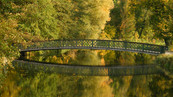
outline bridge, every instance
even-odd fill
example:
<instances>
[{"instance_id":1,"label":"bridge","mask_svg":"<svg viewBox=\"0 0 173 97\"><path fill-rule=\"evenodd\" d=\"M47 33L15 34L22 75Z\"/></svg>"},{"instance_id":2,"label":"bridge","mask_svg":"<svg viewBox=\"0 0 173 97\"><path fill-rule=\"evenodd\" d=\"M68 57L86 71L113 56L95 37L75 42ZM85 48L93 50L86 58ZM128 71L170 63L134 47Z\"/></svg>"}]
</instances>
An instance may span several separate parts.
<instances>
[{"instance_id":1,"label":"bridge","mask_svg":"<svg viewBox=\"0 0 173 97\"><path fill-rule=\"evenodd\" d=\"M89 49L104 50L108 50L125 51L134 52L150 54L156 55L164 53L167 49L167 47L162 45L158 45L143 43L131 42L123 41L105 40L96 40L86 39L82 40L83 39L79 40L54 40L44 41L34 42L29 45L25 47L21 45L19 45L19 48L21 52L33 51L44 50L64 49Z\"/></svg>"},{"instance_id":2,"label":"bridge","mask_svg":"<svg viewBox=\"0 0 173 97\"><path fill-rule=\"evenodd\" d=\"M47 73L55 73L71 75L75 75L92 76L122 76L137 75L141 75L158 74L163 74L162 70L156 65L150 65L132 66L94 66L78 65L60 64L47 63L31 61L19 60L14 60L13 63L14 67L19 69L20 70L28 70L34 73L35 72L43 71Z\"/></svg>"},{"instance_id":3,"label":"bridge","mask_svg":"<svg viewBox=\"0 0 173 97\"><path fill-rule=\"evenodd\" d=\"M167 49L167 47L166 46L143 43L131 42L124 41L104 40L96 40L87 39L83 40L53 40L45 41L33 42L33 43L28 45L28 46L19 45L19 50L20 48L21 55L20 59L23 59L26 55L25 56L25 52L32 51L45 50L64 49L87 49L106 50L126 51L132 52L143 53L156 55L164 53ZM119 76L138 75L157 74L163 74L162 70L158 68L158 65L152 65L132 66L94 66L78 65L58 64L45 63L41 62L37 62L22 60L15 60L14 62L13 60L14 67L26 70L37 71L43 71L53 73L51 72L58 73L74 75L82 75L101 76Z\"/></svg>"}]
</instances>

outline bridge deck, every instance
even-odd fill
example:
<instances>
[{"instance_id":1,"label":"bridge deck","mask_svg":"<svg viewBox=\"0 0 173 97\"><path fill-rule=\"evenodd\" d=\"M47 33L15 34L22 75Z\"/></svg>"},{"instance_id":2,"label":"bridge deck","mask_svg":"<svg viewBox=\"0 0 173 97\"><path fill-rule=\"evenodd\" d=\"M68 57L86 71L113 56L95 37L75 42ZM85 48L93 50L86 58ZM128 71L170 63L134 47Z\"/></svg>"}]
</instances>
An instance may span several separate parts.
<instances>
[{"instance_id":1,"label":"bridge deck","mask_svg":"<svg viewBox=\"0 0 173 97\"><path fill-rule=\"evenodd\" d=\"M23 47L21 44L19 47L20 51L32 51L45 50L62 49L94 49L111 50L122 51L126 51L142 53L153 54L155 55L165 53L165 50L167 50L166 46L158 45L143 43L132 42L122 41L104 40L91 40L87 39L89 40L53 40L49 41L35 42L26 47Z\"/></svg>"}]
</instances>

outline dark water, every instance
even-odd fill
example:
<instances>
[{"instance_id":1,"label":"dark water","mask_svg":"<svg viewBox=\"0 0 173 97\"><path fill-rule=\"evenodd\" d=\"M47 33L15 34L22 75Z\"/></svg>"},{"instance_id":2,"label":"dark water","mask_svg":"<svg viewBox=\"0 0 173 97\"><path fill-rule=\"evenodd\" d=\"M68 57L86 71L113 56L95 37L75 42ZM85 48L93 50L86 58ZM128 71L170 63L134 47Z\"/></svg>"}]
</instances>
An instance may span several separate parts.
<instances>
[{"instance_id":1,"label":"dark water","mask_svg":"<svg viewBox=\"0 0 173 97\"><path fill-rule=\"evenodd\" d=\"M173 93L173 79L168 76L159 74L131 76L84 76L70 75L54 73L47 73L43 71L36 72L23 69L9 69L8 73L7 73L4 85L0 92L2 97L172 97ZM54 63L72 65L78 64L81 65L93 65L91 66L100 65L126 66L143 65L150 65L154 64L154 61L156 57L151 55L126 52L122 52L101 50L62 50L64 51L58 50L53 50L51 51L38 51L27 53L26 59L34 61Z\"/></svg>"}]
</instances>

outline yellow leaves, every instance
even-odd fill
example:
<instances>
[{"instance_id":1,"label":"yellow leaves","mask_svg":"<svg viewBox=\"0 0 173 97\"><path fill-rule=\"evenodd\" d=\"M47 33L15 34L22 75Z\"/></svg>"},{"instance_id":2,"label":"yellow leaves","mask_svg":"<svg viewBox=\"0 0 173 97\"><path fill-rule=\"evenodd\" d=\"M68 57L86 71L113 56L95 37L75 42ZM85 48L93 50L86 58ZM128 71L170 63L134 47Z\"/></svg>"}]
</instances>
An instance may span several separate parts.
<instances>
[{"instance_id":1,"label":"yellow leaves","mask_svg":"<svg viewBox=\"0 0 173 97\"><path fill-rule=\"evenodd\" d=\"M111 82L112 84L113 80L111 79L108 78L110 77L105 77L102 79L101 86L102 87L106 87L106 85L110 85Z\"/></svg>"},{"instance_id":2,"label":"yellow leaves","mask_svg":"<svg viewBox=\"0 0 173 97\"><path fill-rule=\"evenodd\" d=\"M80 10L76 9L74 10L77 12Z\"/></svg>"},{"instance_id":3,"label":"yellow leaves","mask_svg":"<svg viewBox=\"0 0 173 97\"><path fill-rule=\"evenodd\" d=\"M71 2L71 0L66 0L69 2Z\"/></svg>"},{"instance_id":4,"label":"yellow leaves","mask_svg":"<svg viewBox=\"0 0 173 97\"><path fill-rule=\"evenodd\" d=\"M55 62L56 63L58 59L57 56L54 55L51 59L51 62Z\"/></svg>"},{"instance_id":5,"label":"yellow leaves","mask_svg":"<svg viewBox=\"0 0 173 97\"><path fill-rule=\"evenodd\" d=\"M155 44L156 40L154 38L152 42Z\"/></svg>"},{"instance_id":6,"label":"yellow leaves","mask_svg":"<svg viewBox=\"0 0 173 97\"><path fill-rule=\"evenodd\" d=\"M17 97L19 92L20 92L21 88L22 87L17 86L16 82L11 79L14 79L14 74L16 77L16 72L12 71L11 74L8 75L8 78L5 79L5 84L2 89L3 91L1 95L3 97Z\"/></svg>"},{"instance_id":7,"label":"yellow leaves","mask_svg":"<svg viewBox=\"0 0 173 97\"><path fill-rule=\"evenodd\" d=\"M13 9L18 8L20 8L20 6L13 3L11 3Z\"/></svg>"},{"instance_id":8,"label":"yellow leaves","mask_svg":"<svg viewBox=\"0 0 173 97\"><path fill-rule=\"evenodd\" d=\"M104 76L106 77L88 77L82 80L82 86L83 84L85 91L84 89L82 97L113 97L112 90L113 92L113 90L112 86L111 88L109 84L113 81L111 80L110 80L108 76Z\"/></svg>"},{"instance_id":9,"label":"yellow leaves","mask_svg":"<svg viewBox=\"0 0 173 97\"><path fill-rule=\"evenodd\" d=\"M2 45L0 45L0 53L1 57L2 55L6 57L7 59L11 59L11 57L15 57L18 56L18 51L17 47L15 47L17 43L20 43L24 40L21 37L22 33L15 28L18 27L17 20L10 18L12 19L8 19L2 18L0 21L1 21L0 24L0 44L4 44Z\"/></svg>"},{"instance_id":10,"label":"yellow leaves","mask_svg":"<svg viewBox=\"0 0 173 97\"><path fill-rule=\"evenodd\" d=\"M167 3L169 0L162 0Z\"/></svg>"},{"instance_id":11,"label":"yellow leaves","mask_svg":"<svg viewBox=\"0 0 173 97\"><path fill-rule=\"evenodd\" d=\"M99 39L102 39L107 40L111 39L111 36L109 34L102 32L99 37Z\"/></svg>"},{"instance_id":12,"label":"yellow leaves","mask_svg":"<svg viewBox=\"0 0 173 97\"><path fill-rule=\"evenodd\" d=\"M161 36L166 37L172 37L173 35L172 30L173 24L173 20L170 14L168 17L168 18L161 19L163 20L157 25L160 31Z\"/></svg>"},{"instance_id":13,"label":"yellow leaves","mask_svg":"<svg viewBox=\"0 0 173 97\"><path fill-rule=\"evenodd\" d=\"M164 91L164 90L172 88L171 84L172 86L172 83L173 85L172 80L159 80L157 83L160 88Z\"/></svg>"},{"instance_id":14,"label":"yellow leaves","mask_svg":"<svg viewBox=\"0 0 173 97\"><path fill-rule=\"evenodd\" d=\"M17 87L13 81L11 82L7 81L5 82L9 84L8 85L6 89L2 95L0 96L5 97L17 97L18 93L21 89L20 87Z\"/></svg>"},{"instance_id":15,"label":"yellow leaves","mask_svg":"<svg viewBox=\"0 0 173 97\"><path fill-rule=\"evenodd\" d=\"M0 57L0 65L2 61L2 65L6 65L8 61L9 60L5 57Z\"/></svg>"},{"instance_id":16,"label":"yellow leaves","mask_svg":"<svg viewBox=\"0 0 173 97\"><path fill-rule=\"evenodd\" d=\"M134 37L135 35L135 40L137 43L139 36L139 34L137 33L135 33Z\"/></svg>"},{"instance_id":17,"label":"yellow leaves","mask_svg":"<svg viewBox=\"0 0 173 97\"><path fill-rule=\"evenodd\" d=\"M172 51L173 51L173 45L171 45L170 47L169 45L169 50Z\"/></svg>"},{"instance_id":18,"label":"yellow leaves","mask_svg":"<svg viewBox=\"0 0 173 97\"><path fill-rule=\"evenodd\" d=\"M163 22L164 23L159 23L158 27L164 31L165 32L166 32L170 29L168 29L168 25Z\"/></svg>"},{"instance_id":19,"label":"yellow leaves","mask_svg":"<svg viewBox=\"0 0 173 97\"><path fill-rule=\"evenodd\" d=\"M21 33L16 30L16 28L18 25L16 20L9 19L7 20L1 20L0 26L1 24L0 28L0 32L2 33L0 33L3 37L4 35L3 40L9 40L10 39L12 41L17 42L17 40L21 40L21 38L19 38L21 34Z\"/></svg>"},{"instance_id":20,"label":"yellow leaves","mask_svg":"<svg viewBox=\"0 0 173 97\"><path fill-rule=\"evenodd\" d=\"M159 80L158 83L158 87L159 85L161 89L164 90L165 90L166 86L165 88L165 81L163 80Z\"/></svg>"}]
</instances>

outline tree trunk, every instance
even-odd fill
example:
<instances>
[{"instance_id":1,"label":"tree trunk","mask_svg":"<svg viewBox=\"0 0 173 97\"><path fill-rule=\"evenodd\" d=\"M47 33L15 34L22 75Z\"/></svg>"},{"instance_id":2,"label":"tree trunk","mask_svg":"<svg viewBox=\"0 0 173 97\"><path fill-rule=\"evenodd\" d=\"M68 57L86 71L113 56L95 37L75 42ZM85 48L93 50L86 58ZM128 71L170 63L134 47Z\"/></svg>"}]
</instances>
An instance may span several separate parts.
<instances>
[{"instance_id":1,"label":"tree trunk","mask_svg":"<svg viewBox=\"0 0 173 97\"><path fill-rule=\"evenodd\" d=\"M169 46L171 43L169 38L164 38L164 39L166 46Z\"/></svg>"}]
</instances>

